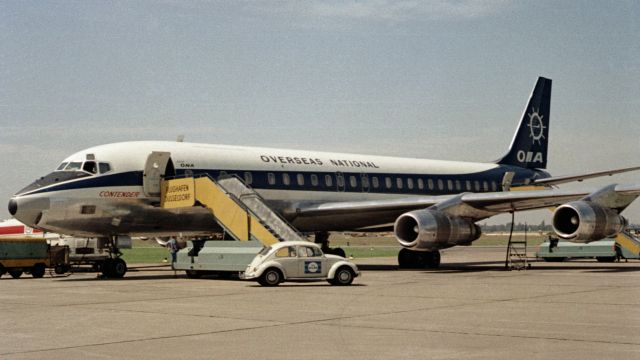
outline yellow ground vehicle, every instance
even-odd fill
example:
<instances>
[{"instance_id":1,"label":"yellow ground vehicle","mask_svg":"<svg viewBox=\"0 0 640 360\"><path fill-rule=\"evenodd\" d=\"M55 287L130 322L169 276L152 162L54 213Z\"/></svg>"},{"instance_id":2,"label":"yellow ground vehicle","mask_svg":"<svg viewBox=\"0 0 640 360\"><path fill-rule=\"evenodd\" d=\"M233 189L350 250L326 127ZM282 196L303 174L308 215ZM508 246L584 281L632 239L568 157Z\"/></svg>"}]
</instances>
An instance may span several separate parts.
<instances>
[{"instance_id":1,"label":"yellow ground vehicle","mask_svg":"<svg viewBox=\"0 0 640 360\"><path fill-rule=\"evenodd\" d=\"M0 277L8 272L13 278L18 278L25 272L29 273L35 278L40 278L44 276L46 268L54 268L57 273L63 273L69 270L69 248L66 246L52 246L47 243L46 239L42 238L9 237L7 238L0 238Z\"/></svg>"}]
</instances>

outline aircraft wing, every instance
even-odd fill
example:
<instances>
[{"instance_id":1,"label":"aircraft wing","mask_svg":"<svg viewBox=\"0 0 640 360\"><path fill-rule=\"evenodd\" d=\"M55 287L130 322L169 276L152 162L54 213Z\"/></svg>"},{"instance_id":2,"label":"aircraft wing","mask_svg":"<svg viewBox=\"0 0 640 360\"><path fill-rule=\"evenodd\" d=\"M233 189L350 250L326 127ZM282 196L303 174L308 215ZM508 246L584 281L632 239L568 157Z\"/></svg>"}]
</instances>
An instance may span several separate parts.
<instances>
[{"instance_id":1,"label":"aircraft wing","mask_svg":"<svg viewBox=\"0 0 640 360\"><path fill-rule=\"evenodd\" d=\"M530 210L558 206L564 203L584 198L594 193L598 188L591 191L577 190L545 189L541 190L502 192L474 193L464 193L455 195L435 196L419 196L396 199L382 200L341 202L306 205L299 206L296 210L297 217L333 216L357 213L362 214L371 213L408 211L427 208L433 206L449 209L454 209L455 215L474 219L476 221L504 212ZM633 185L611 185L612 189L619 196L630 196L635 197L640 195L640 184Z\"/></svg>"},{"instance_id":2,"label":"aircraft wing","mask_svg":"<svg viewBox=\"0 0 640 360\"><path fill-rule=\"evenodd\" d=\"M640 170L640 165L635 167L624 168L590 173L561 176L538 179L534 181L533 185L544 185L548 186L577 181L580 182L587 179L605 176L610 176L621 173L633 171Z\"/></svg>"}]
</instances>

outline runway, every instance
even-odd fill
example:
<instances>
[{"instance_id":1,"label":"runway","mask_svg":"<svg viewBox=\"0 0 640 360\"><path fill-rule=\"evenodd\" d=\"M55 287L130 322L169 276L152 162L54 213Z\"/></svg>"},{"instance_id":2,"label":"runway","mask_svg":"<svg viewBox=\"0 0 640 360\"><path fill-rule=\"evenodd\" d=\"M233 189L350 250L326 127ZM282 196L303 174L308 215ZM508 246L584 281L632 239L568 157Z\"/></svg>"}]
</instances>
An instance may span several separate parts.
<instances>
[{"instance_id":1,"label":"runway","mask_svg":"<svg viewBox=\"0 0 640 360\"><path fill-rule=\"evenodd\" d=\"M0 357L14 359L64 358L69 359L101 358L204 359L509 359L517 358L538 359L631 359L640 357L640 262L602 264L592 261L561 263L536 263L528 271L503 271L504 252L498 248L466 247L443 252L443 269L424 271L399 271L391 258L356 260L364 272L351 287L333 287L324 282L301 284L285 283L276 288L263 288L252 282L212 279L188 279L181 274L176 278L166 267L133 269L121 280L100 280L92 273L75 274L69 277L0 279Z\"/></svg>"}]
</instances>

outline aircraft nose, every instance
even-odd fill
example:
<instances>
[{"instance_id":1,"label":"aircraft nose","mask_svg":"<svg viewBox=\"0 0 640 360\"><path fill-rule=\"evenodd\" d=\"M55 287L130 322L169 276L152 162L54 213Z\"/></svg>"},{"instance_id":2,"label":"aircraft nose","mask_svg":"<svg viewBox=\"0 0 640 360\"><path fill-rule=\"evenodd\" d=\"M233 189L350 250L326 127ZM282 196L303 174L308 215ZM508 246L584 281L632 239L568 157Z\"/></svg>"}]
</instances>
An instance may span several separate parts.
<instances>
[{"instance_id":1,"label":"aircraft nose","mask_svg":"<svg viewBox=\"0 0 640 360\"><path fill-rule=\"evenodd\" d=\"M14 216L17 212L18 205L16 200L14 199L10 199L8 206L8 210L11 215Z\"/></svg>"},{"instance_id":2,"label":"aircraft nose","mask_svg":"<svg viewBox=\"0 0 640 360\"><path fill-rule=\"evenodd\" d=\"M9 213L16 219L28 226L32 227L36 227L37 222L42 218L43 211L49 210L50 202L48 198L44 198L28 196L15 196L10 199L8 206Z\"/></svg>"}]
</instances>

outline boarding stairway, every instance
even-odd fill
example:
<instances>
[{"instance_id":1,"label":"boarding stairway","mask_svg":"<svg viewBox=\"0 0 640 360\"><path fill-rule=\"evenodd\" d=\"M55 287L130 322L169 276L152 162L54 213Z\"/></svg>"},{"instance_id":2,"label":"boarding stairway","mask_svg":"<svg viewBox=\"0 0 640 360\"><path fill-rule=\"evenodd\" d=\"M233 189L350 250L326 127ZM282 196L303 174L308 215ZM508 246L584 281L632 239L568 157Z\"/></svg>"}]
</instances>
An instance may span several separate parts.
<instances>
[{"instance_id":1,"label":"boarding stairway","mask_svg":"<svg viewBox=\"0 0 640 360\"><path fill-rule=\"evenodd\" d=\"M198 205L207 208L220 226L237 240L242 241L256 240L267 246L282 241L305 240L307 239L282 217L267 205L264 199L238 177L232 176L216 180L207 175L194 178L190 177L167 180L163 180L161 186L161 207L168 208L190 207Z\"/></svg>"},{"instance_id":2,"label":"boarding stairway","mask_svg":"<svg viewBox=\"0 0 640 360\"><path fill-rule=\"evenodd\" d=\"M508 244L507 251L507 258L506 267L510 270L526 270L530 265L528 261L527 252L527 239L525 234L524 240L514 240L510 237Z\"/></svg>"},{"instance_id":3,"label":"boarding stairway","mask_svg":"<svg viewBox=\"0 0 640 360\"><path fill-rule=\"evenodd\" d=\"M618 246L629 252L635 256L640 256L640 239L633 235L628 231L623 231L618 234L615 239Z\"/></svg>"}]
</instances>

